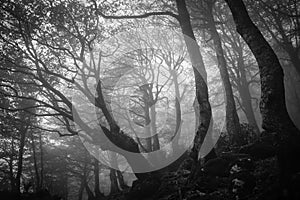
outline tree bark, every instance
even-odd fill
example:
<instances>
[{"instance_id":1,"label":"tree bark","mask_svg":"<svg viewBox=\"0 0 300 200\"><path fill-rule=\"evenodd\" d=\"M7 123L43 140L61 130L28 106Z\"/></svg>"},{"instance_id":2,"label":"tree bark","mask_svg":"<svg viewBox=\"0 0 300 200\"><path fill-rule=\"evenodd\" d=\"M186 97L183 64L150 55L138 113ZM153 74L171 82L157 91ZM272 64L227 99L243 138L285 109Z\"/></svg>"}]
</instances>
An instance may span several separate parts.
<instances>
[{"instance_id":1,"label":"tree bark","mask_svg":"<svg viewBox=\"0 0 300 200\"><path fill-rule=\"evenodd\" d=\"M283 76L283 70L276 55L259 30L251 20L244 4L242 0L225 0L227 3L232 13L236 25L237 31L247 43L255 57L258 63L261 80L261 92L262 90L260 108L262 116L262 127L268 132L276 132L278 137L279 149L277 157L280 171L281 199L289 199L290 191L289 192L292 174L300 170L300 162L298 158L300 154L299 143L300 139L299 136L300 134L298 130L291 120L286 109Z\"/></svg>"}]
</instances>

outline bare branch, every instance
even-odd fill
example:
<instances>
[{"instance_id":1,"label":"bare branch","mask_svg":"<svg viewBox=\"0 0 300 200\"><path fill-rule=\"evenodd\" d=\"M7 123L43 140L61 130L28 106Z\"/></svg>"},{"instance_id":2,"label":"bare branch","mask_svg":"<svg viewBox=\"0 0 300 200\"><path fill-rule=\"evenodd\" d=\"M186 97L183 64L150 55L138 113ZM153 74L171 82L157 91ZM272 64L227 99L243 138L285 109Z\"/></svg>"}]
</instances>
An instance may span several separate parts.
<instances>
[{"instance_id":1,"label":"bare branch","mask_svg":"<svg viewBox=\"0 0 300 200\"><path fill-rule=\"evenodd\" d=\"M105 15L105 14L101 12L97 5L95 0L93 0L94 5L96 10L96 14L106 19L137 19L146 18L152 16L169 16L173 17L179 21L180 20L178 15L170 11L158 12L152 12L146 13L139 15L129 15L111 16Z\"/></svg>"}]
</instances>

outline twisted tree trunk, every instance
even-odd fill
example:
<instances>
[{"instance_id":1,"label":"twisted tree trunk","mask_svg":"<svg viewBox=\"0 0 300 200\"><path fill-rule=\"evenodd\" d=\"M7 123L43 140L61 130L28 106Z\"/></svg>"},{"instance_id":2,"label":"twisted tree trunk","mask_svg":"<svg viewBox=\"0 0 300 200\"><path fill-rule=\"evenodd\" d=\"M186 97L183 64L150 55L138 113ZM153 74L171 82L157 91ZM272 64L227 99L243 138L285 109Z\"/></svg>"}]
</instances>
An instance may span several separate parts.
<instances>
[{"instance_id":1,"label":"twisted tree trunk","mask_svg":"<svg viewBox=\"0 0 300 200\"><path fill-rule=\"evenodd\" d=\"M260 108L262 116L262 128L269 132L276 132L278 137L279 149L277 157L280 171L281 199L290 199L290 192L292 174L300 170L300 163L299 159L300 151L299 145L300 139L300 132L293 123L286 109L284 86L283 71L278 59L273 50L259 30L251 20L244 4L242 0L225 0L227 3L232 13L236 26L237 31L247 43L255 57L258 63L261 80L261 92L262 90Z\"/></svg>"}]
</instances>

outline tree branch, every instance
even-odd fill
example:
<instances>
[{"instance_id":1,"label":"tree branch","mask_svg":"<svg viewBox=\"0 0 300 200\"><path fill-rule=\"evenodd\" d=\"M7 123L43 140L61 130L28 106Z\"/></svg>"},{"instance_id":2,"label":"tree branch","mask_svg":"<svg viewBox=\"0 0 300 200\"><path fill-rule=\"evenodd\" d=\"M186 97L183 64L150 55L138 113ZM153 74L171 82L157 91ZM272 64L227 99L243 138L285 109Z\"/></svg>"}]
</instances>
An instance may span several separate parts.
<instances>
[{"instance_id":1,"label":"tree branch","mask_svg":"<svg viewBox=\"0 0 300 200\"><path fill-rule=\"evenodd\" d=\"M114 16L110 16L106 15L99 10L95 0L92 1L95 7L96 12L95 13L95 14L100 16L106 19L137 19L146 18L152 16L160 16L165 15L173 17L179 21L180 20L178 15L170 11L158 12L151 12L138 15L126 15Z\"/></svg>"}]
</instances>

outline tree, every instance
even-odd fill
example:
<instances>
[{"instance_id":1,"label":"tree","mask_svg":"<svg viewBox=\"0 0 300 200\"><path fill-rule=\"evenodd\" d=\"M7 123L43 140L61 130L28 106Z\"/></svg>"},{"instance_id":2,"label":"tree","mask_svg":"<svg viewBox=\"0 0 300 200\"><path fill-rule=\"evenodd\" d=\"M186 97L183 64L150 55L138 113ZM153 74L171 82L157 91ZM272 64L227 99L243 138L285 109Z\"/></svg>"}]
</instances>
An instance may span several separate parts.
<instances>
[{"instance_id":1,"label":"tree","mask_svg":"<svg viewBox=\"0 0 300 200\"><path fill-rule=\"evenodd\" d=\"M227 16L228 8L224 6L222 2L220 2L215 5L215 10L216 19L220 22L217 27L220 31L219 35L220 34L224 48L224 55L226 59L228 66L228 70L232 85L233 88L238 91L238 95L234 96L238 106L244 112L248 122L258 135L260 132L254 110L254 105L258 103L257 94L252 91L256 91L259 86L259 75L255 60L251 52L247 47L238 34L234 30L235 26L233 20Z\"/></svg>"},{"instance_id":2,"label":"tree","mask_svg":"<svg viewBox=\"0 0 300 200\"><path fill-rule=\"evenodd\" d=\"M127 53L118 58L109 69L109 74L104 82L105 95L108 87L115 90L111 98L114 115L117 116L120 127L128 133L136 137L142 151L151 152L160 149L162 142L167 140L172 141L174 155L179 148L178 144L180 137L182 123L192 123L186 120L189 110L189 103L193 85L192 74L192 70L185 67L188 64L185 45L183 39L182 34L169 29L165 30L158 30L141 28L132 35L128 33L127 39L122 39L129 43L139 43L138 49ZM165 122L169 120L174 120L176 122L166 128ZM146 133L147 138L138 138ZM163 161L159 154L156 159ZM185 132L181 138L188 137ZM124 103L129 101L128 105Z\"/></svg>"},{"instance_id":3,"label":"tree","mask_svg":"<svg viewBox=\"0 0 300 200\"><path fill-rule=\"evenodd\" d=\"M64 134L50 128L45 130L57 132L62 136L67 136L76 135L79 133L74 128L74 121L89 135L81 135L87 140L98 143L103 150L110 150L123 154L135 171L141 171L147 169L152 170L146 159L140 154L134 159L117 148L121 148L130 152L140 153L138 145L132 138L122 132L109 111L103 97L101 85L100 74L101 53L96 57L94 42L101 40L101 33L98 28L99 22L99 18L94 15L90 15L95 9L91 7L86 7L76 2L63 2L59 3L35 2L31 1L26 3L27 6L23 6L22 2L4 2L3 17L12 24L2 24L1 26L5 31L1 33L1 42L12 49L20 52L24 55L25 67L17 63L12 70L16 70L17 73L25 74L34 86L42 89L38 97L30 97L30 99L36 102L39 110L35 115L41 117L53 117L57 118L59 123L67 128L70 134ZM199 130L195 140L194 157L196 161L200 146L205 136L210 123L211 112L208 100L207 87L205 80L200 74L204 71L203 63L197 63L201 60L201 55L190 25L184 23L189 21L189 16L183 1L178 1L178 11L181 16L180 23L185 34L192 38L191 41L186 38L189 53L193 64L195 75L197 99L200 103L201 121ZM72 102L68 88L73 84L76 89L85 96L88 101L101 110L106 119L109 129L104 126L100 127L104 130L95 129L87 125ZM88 84L92 78L97 83L96 90L96 95L93 96ZM178 16L169 12L158 12L156 13L146 14L139 17L146 17L152 15L170 15L178 19ZM149 174L141 173L135 173L139 179L143 179L149 176ZM13 58L8 56L8 51L5 51L4 57L9 61L14 62ZM107 140L104 135L114 144L119 147L116 148L112 145L107 145ZM8 34L12 29L15 33L13 37ZM96 14L103 16L99 11L96 7ZM20 70L22 67L29 70L25 72ZM131 18L135 18L139 16L131 16ZM16 37L18 42L14 42ZM206 77L205 73L201 75ZM89 69L89 73L85 72ZM102 132L105 134L98 134Z\"/></svg>"},{"instance_id":4,"label":"tree","mask_svg":"<svg viewBox=\"0 0 300 200\"><path fill-rule=\"evenodd\" d=\"M292 1L283 1L279 3L275 1L268 1L268 3L258 1L254 4L246 2L250 9L249 10L251 16L255 17L257 23L268 36L274 40L277 45L285 51L288 55L288 59L293 65L299 76L300 74L300 68L299 47L300 43L299 38L299 26L300 22L298 12L299 14L299 2L294 0Z\"/></svg>"},{"instance_id":5,"label":"tree","mask_svg":"<svg viewBox=\"0 0 300 200\"><path fill-rule=\"evenodd\" d=\"M281 1L280 4L275 1L268 1L267 3L261 2L249 3L245 0L250 15L254 20L255 24L259 27L263 34L269 42L276 53L283 67L284 74L286 78L284 79L286 96L286 102L288 111L293 121L299 130L298 112L299 104L297 99L299 99L299 73L299 25L299 2L295 1Z\"/></svg>"},{"instance_id":6,"label":"tree","mask_svg":"<svg viewBox=\"0 0 300 200\"><path fill-rule=\"evenodd\" d=\"M241 35L252 51L258 63L260 73L262 94L260 108L263 120L262 125L263 129L269 132L276 132L279 138L280 150L279 148L278 159L280 170L280 180L282 189L288 189L291 180L292 174L300 169L300 161L293 159L299 156L300 151L297 144L299 141L299 131L292 122L289 116L285 105L285 101L283 79L283 70L276 55L261 33L251 20L245 7L245 6L241 0L237 1L226 0L227 3L231 11L236 24L237 32ZM287 199L290 197L283 194L283 198Z\"/></svg>"},{"instance_id":7,"label":"tree","mask_svg":"<svg viewBox=\"0 0 300 200\"><path fill-rule=\"evenodd\" d=\"M223 83L225 89L226 101L226 124L227 130L229 134L233 139L233 142L238 144L241 143L239 136L241 132L239 120L236 109L235 102L232 89L230 80L229 78L228 69L221 41L221 39L218 33L216 28L216 24L214 19L213 12L214 2L211 2L205 1L203 6L208 23L209 31L213 41L214 48L216 52L216 56L218 61L218 65Z\"/></svg>"},{"instance_id":8,"label":"tree","mask_svg":"<svg viewBox=\"0 0 300 200\"><path fill-rule=\"evenodd\" d=\"M184 35L188 53L190 57L192 64L194 73L196 89L196 94L197 100L199 104L199 108L200 116L199 123L194 141L194 145L192 149L192 158L197 161L199 156L200 148L209 129L211 122L210 122L212 114L211 113L211 107L209 101L207 84L206 83L206 73L202 57L192 28L190 20L190 16L187 9L186 4L184 0L177 0L176 4L178 11L179 18L179 22L181 30Z\"/></svg>"},{"instance_id":9,"label":"tree","mask_svg":"<svg viewBox=\"0 0 300 200\"><path fill-rule=\"evenodd\" d=\"M85 52L91 49L91 43L98 37L98 21L97 17L92 17L88 14L89 10L76 2L45 5L44 3L28 2L28 7L23 7L22 3L4 2L5 7L4 14L5 19L12 22L12 26L5 24L1 25L4 30L9 30L16 29L16 33L13 37L18 37L19 43L13 42L14 38L11 38L6 32L2 32L1 42L16 51L22 52L26 66L15 63L13 58L8 56L7 52L2 56L16 65L11 70L16 70L17 73L23 74L31 80L31 84L37 87L42 86L43 90L38 97L30 97L31 100L37 102L37 106L42 112L37 112L36 116L54 116L58 118L60 123L66 126L70 133L69 135L78 135L72 124L75 117L79 122L81 128L97 137L94 141L98 141L102 144L106 143L103 138L99 139L99 133L84 123L78 114L70 99L61 89L64 84L65 89L73 83L97 108L98 97L91 96L87 87L87 79L92 78L99 79L99 65L93 72L91 77L85 73L85 67L82 67L78 62L85 64ZM125 134L119 132L119 128L109 114L107 110L106 106L100 106L111 128L111 131L104 130L105 133L113 143L118 143L124 149L134 152L139 152L137 143ZM146 160L140 154L140 168L145 168L149 167ZM30 7L37 7L35 17L28 16ZM72 59L74 65L70 67L66 58ZM22 12L26 17L13 14ZM65 18L63 13L68 13L69 18ZM83 79L74 79L79 74ZM82 30L78 23L87 28ZM49 26L41 26L41 22L45 23ZM101 99L101 89L97 87ZM138 174L136 175L141 178L144 175ZM134 161L129 159L132 166ZM23 68L28 71L19 70ZM92 57L90 61L95 61ZM43 51L40 47L44 47Z\"/></svg>"},{"instance_id":10,"label":"tree","mask_svg":"<svg viewBox=\"0 0 300 200\"><path fill-rule=\"evenodd\" d=\"M1 85L0 91L2 96L4 97L3 102L0 106L0 109L4 112L1 116L2 131L1 132L4 140L11 140L11 152L9 164L10 170L10 174L11 190L17 193L20 193L21 182L21 178L23 167L24 154L26 150L27 142L27 135L30 129L31 131L36 126L37 120L34 116L36 112L36 107L35 102L31 100L32 96L35 96L35 93L39 90L35 87L30 87L30 81L27 77L22 74L18 74L12 71L10 71L3 73L7 76L2 76L0 81ZM7 67L7 68L12 67L17 64L18 65L26 65L22 58L20 54L17 52L10 55L14 58L14 62L10 62L7 60L3 59L0 65ZM17 165L15 170L15 157L17 160ZM11 137L10 139L6 138L7 136ZM15 150L18 153L15 156ZM20 95L24 98L19 98Z\"/></svg>"}]
</instances>

